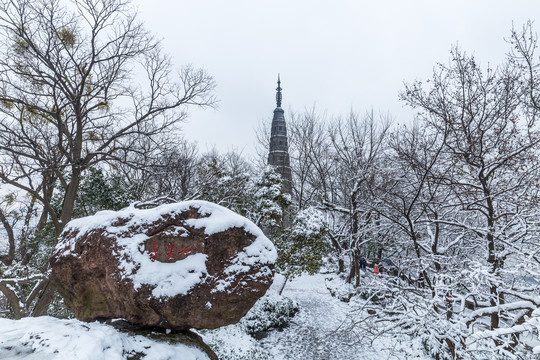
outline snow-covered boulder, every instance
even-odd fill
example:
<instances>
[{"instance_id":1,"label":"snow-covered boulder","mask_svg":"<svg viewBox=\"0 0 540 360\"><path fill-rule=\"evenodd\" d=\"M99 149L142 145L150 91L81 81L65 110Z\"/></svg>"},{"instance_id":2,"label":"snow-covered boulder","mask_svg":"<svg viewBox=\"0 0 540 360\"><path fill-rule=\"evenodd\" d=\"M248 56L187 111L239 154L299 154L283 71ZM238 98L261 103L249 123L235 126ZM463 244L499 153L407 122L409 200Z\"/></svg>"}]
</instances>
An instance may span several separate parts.
<instances>
[{"instance_id":1,"label":"snow-covered boulder","mask_svg":"<svg viewBox=\"0 0 540 360\"><path fill-rule=\"evenodd\" d=\"M127 208L117 212L103 211L92 216L71 221L60 236L51 260L53 281L68 306L80 320L87 321L122 318L133 324L181 330L190 328L211 329L238 322L271 285L273 277L273 265L277 256L274 246L252 222L222 207L202 200L163 205L152 209Z\"/></svg>"}]
</instances>

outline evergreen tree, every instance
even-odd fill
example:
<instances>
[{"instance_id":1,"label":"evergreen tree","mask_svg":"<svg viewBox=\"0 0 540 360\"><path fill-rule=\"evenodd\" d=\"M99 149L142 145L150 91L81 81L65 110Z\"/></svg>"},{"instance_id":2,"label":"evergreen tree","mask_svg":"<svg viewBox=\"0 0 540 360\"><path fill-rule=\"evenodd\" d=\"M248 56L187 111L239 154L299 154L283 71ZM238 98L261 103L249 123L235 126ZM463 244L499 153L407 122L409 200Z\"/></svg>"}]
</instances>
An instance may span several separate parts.
<instances>
[{"instance_id":1,"label":"evergreen tree","mask_svg":"<svg viewBox=\"0 0 540 360\"><path fill-rule=\"evenodd\" d=\"M327 223L324 214L313 207L309 207L298 212L295 216L291 226L285 229L281 235L275 239L276 246L278 253L277 270L284 275L286 279L280 291L280 295L289 278L293 278L300 275L304 272L314 274L320 270L324 263L324 257L327 256L331 249Z\"/></svg>"},{"instance_id":2,"label":"evergreen tree","mask_svg":"<svg viewBox=\"0 0 540 360\"><path fill-rule=\"evenodd\" d=\"M287 212L291 209L292 201L290 195L285 192L281 177L271 165L263 168L261 173L255 180L253 191L254 207L252 211L254 213L253 220L257 225L269 230L278 231L283 228L287 216Z\"/></svg>"}]
</instances>

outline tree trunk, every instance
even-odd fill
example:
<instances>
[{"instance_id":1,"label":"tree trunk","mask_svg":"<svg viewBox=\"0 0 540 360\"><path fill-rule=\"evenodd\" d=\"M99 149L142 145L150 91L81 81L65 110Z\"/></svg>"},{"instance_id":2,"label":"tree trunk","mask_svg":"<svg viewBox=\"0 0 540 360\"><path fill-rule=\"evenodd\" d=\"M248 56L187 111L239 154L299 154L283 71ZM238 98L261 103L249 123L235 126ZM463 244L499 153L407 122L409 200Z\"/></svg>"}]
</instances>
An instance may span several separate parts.
<instances>
[{"instance_id":1,"label":"tree trunk","mask_svg":"<svg viewBox=\"0 0 540 360\"><path fill-rule=\"evenodd\" d=\"M351 249L353 250L351 253L352 260L351 269L349 276L348 282L352 281L352 277L355 277L355 287L359 287L359 252L358 245L359 241L358 237L359 225L358 202L357 198L359 190L359 183L357 183L355 189L351 195L351 204L352 208L351 215L352 216L351 223L351 233L353 237L353 241L351 243Z\"/></svg>"},{"instance_id":2,"label":"tree trunk","mask_svg":"<svg viewBox=\"0 0 540 360\"><path fill-rule=\"evenodd\" d=\"M77 166L73 168L71 180L66 190L59 220L59 224L55 225L56 238L55 245L58 237L65 226L72 218L77 194L80 182L81 168ZM32 313L32 316L42 316L46 315L50 305L54 298L56 292L56 288L49 279L45 279L43 286L43 290L38 298Z\"/></svg>"},{"instance_id":3,"label":"tree trunk","mask_svg":"<svg viewBox=\"0 0 540 360\"><path fill-rule=\"evenodd\" d=\"M286 275L285 278L285 280L282 285L280 289L279 294L281 296L287 282L289 278L289 275Z\"/></svg>"},{"instance_id":4,"label":"tree trunk","mask_svg":"<svg viewBox=\"0 0 540 360\"><path fill-rule=\"evenodd\" d=\"M61 212L60 217L60 223L56 230L56 236L59 236L65 226L72 218L77 194L79 186L81 172L80 168L77 167L72 170L72 177L65 194Z\"/></svg>"},{"instance_id":5,"label":"tree trunk","mask_svg":"<svg viewBox=\"0 0 540 360\"><path fill-rule=\"evenodd\" d=\"M345 271L345 267L344 260L341 258L339 258L338 261L338 274L340 274L344 272Z\"/></svg>"},{"instance_id":6,"label":"tree trunk","mask_svg":"<svg viewBox=\"0 0 540 360\"><path fill-rule=\"evenodd\" d=\"M0 221L3 225L6 232L8 236L8 240L9 244L8 254L4 256L0 256L0 260L7 266L11 265L15 257L15 237L13 229L11 225L3 213L0 209Z\"/></svg>"},{"instance_id":7,"label":"tree trunk","mask_svg":"<svg viewBox=\"0 0 540 360\"><path fill-rule=\"evenodd\" d=\"M350 265L349 272L348 276L346 280L347 283L351 283L353 278L355 274L354 265L354 254L355 253L351 252L351 263Z\"/></svg>"},{"instance_id":8,"label":"tree trunk","mask_svg":"<svg viewBox=\"0 0 540 360\"><path fill-rule=\"evenodd\" d=\"M355 286L357 289L360 285L360 267L359 263L360 253L359 249L355 249L354 252L354 261L355 281Z\"/></svg>"},{"instance_id":9,"label":"tree trunk","mask_svg":"<svg viewBox=\"0 0 540 360\"><path fill-rule=\"evenodd\" d=\"M54 298L56 290L55 286L50 282L49 278L44 280L44 289L38 298L35 306L31 315L35 317L42 316L46 315L49 307Z\"/></svg>"},{"instance_id":10,"label":"tree trunk","mask_svg":"<svg viewBox=\"0 0 540 360\"><path fill-rule=\"evenodd\" d=\"M488 246L488 256L487 261L491 266L490 273L496 275L499 268L499 264L496 253L495 244L495 221L496 223L495 208L491 195L491 193L488 182L488 179L486 179L482 170L480 171L478 176L482 186L484 195L486 200L488 232L487 233L486 238ZM490 284L490 306L496 306L500 305L500 296L497 283L495 282ZM493 312L490 316L490 327L492 331L499 327L500 320L498 312Z\"/></svg>"},{"instance_id":11,"label":"tree trunk","mask_svg":"<svg viewBox=\"0 0 540 360\"><path fill-rule=\"evenodd\" d=\"M19 299L15 292L12 290L7 286L3 284L0 284L0 291L5 295L8 300L13 316L15 320L21 319L24 315L21 310Z\"/></svg>"},{"instance_id":12,"label":"tree trunk","mask_svg":"<svg viewBox=\"0 0 540 360\"><path fill-rule=\"evenodd\" d=\"M345 271L344 266L344 260L340 257L343 253L343 249L342 247L337 240L332 234L328 234L334 247L336 251L336 253L338 257L338 274L342 273Z\"/></svg>"}]
</instances>

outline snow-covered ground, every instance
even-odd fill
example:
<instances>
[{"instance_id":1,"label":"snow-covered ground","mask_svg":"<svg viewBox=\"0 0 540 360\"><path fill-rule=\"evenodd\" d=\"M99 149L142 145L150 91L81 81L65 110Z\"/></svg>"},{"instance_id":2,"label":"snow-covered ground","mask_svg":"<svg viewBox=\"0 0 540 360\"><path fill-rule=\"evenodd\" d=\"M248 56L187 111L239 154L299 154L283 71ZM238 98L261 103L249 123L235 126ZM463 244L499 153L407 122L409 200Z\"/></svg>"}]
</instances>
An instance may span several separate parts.
<instances>
[{"instance_id":1,"label":"snow-covered ground","mask_svg":"<svg viewBox=\"0 0 540 360\"><path fill-rule=\"evenodd\" d=\"M347 294L347 285L333 274L317 274L312 276L304 275L292 280L286 285L283 295L296 301L300 309L291 322L289 326L281 331L275 330L270 331L267 337L260 340L254 340L242 330L242 324L233 325L215 330L201 332L204 338L221 358L228 360L283 360L308 359L312 360L335 359L343 360L356 359L429 359L418 350L419 344L409 338L400 339L380 337L373 343L367 343L361 335L349 327L355 318L361 304L355 302L354 298L349 302L344 302L331 295L328 287L334 287ZM278 274L270 291L277 292L284 279Z\"/></svg>"},{"instance_id":2,"label":"snow-covered ground","mask_svg":"<svg viewBox=\"0 0 540 360\"><path fill-rule=\"evenodd\" d=\"M300 310L294 317L289 326L282 331L273 330L263 339L255 340L246 333L241 323L214 330L200 332L204 339L216 352L221 360L283 360L308 359L312 360L335 359L344 360L355 359L429 359L421 356L408 357L399 349L416 345L408 339L380 338L374 343L367 344L361 341L361 334L356 333L347 327L355 316L359 304L352 301L348 303L333 297L327 287L327 283L337 284L340 280L331 274L317 274L312 276L306 275L292 280L286 285L283 295L293 299L298 303ZM206 359L206 356L196 349L181 345L170 345L158 342L139 336L131 336L118 332L111 327L97 323L85 323L74 320L65 320L43 317L41 318L28 318L17 321L0 319L0 359L21 360L45 359L49 360L72 359L113 359L125 359L136 353L146 354L146 360L179 360ZM284 278L278 275L270 291L277 292ZM343 290L345 285L340 283L336 286Z\"/></svg>"},{"instance_id":3,"label":"snow-covered ground","mask_svg":"<svg viewBox=\"0 0 540 360\"><path fill-rule=\"evenodd\" d=\"M357 333L348 328L359 306L354 302L344 302L331 295L326 283L330 281L341 281L333 275L327 274L317 274L312 276L304 275L291 281L286 285L283 295L294 299L300 307L300 311L293 319L289 327L282 332L274 331L268 337L261 340L261 345L272 355L271 359L281 360L306 359L318 360L329 359L351 360L363 359L367 360L392 359L405 359L398 349L405 346L411 348L411 343L408 339L401 343L396 339L382 338L371 344L366 344Z\"/></svg>"},{"instance_id":4,"label":"snow-covered ground","mask_svg":"<svg viewBox=\"0 0 540 360\"><path fill-rule=\"evenodd\" d=\"M131 336L118 331L110 326L98 323L86 323L75 320L63 320L50 317L41 317L37 318L26 318L19 320L0 319L0 359L8 360L123 360L131 357L137 360L137 355L145 355L144 360L163 360L167 359L188 360L207 360L208 356L198 349L181 344L171 344L155 341L142 336Z\"/></svg>"},{"instance_id":5,"label":"snow-covered ground","mask_svg":"<svg viewBox=\"0 0 540 360\"><path fill-rule=\"evenodd\" d=\"M345 324L351 310L350 305L331 296L325 284L325 274L318 274L313 276L305 275L293 280L285 286L283 295L291 298L297 301L300 311L293 319L289 327L283 331L273 331L268 337L261 340L261 345L271 354L273 359L340 359L344 360L361 358L366 360L378 358L372 349L366 349L351 333L347 334L342 328Z\"/></svg>"}]
</instances>

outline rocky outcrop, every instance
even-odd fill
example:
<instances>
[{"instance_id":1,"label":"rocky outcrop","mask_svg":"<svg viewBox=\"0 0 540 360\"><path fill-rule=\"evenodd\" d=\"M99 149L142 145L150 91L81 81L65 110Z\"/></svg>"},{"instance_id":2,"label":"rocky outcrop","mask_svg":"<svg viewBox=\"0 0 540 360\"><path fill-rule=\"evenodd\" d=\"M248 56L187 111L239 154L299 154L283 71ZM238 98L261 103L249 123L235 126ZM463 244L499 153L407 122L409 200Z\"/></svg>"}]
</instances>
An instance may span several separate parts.
<instances>
[{"instance_id":1,"label":"rocky outcrop","mask_svg":"<svg viewBox=\"0 0 540 360\"><path fill-rule=\"evenodd\" d=\"M140 328L123 320L116 319L106 321L106 324L113 327L120 332L125 333L131 336L144 336L144 337L161 343L176 344L182 344L199 350L207 355L210 360L219 360L215 353L203 340L199 335L194 332L188 330L177 332L165 331L153 328ZM144 354L134 354L127 360L135 360L144 359Z\"/></svg>"},{"instance_id":2,"label":"rocky outcrop","mask_svg":"<svg viewBox=\"0 0 540 360\"><path fill-rule=\"evenodd\" d=\"M132 207L116 212L108 211L70 222L61 235L51 260L53 281L68 306L80 320L88 321L121 318L139 326L183 330L191 328L200 329L211 329L237 322L267 290L273 280L273 265L277 255L272 244L255 225L248 220L220 206L202 201L190 201L141 210Z\"/></svg>"}]
</instances>

